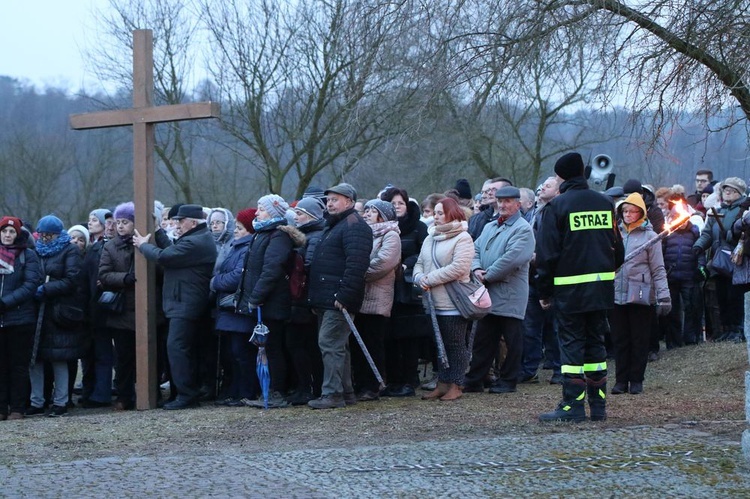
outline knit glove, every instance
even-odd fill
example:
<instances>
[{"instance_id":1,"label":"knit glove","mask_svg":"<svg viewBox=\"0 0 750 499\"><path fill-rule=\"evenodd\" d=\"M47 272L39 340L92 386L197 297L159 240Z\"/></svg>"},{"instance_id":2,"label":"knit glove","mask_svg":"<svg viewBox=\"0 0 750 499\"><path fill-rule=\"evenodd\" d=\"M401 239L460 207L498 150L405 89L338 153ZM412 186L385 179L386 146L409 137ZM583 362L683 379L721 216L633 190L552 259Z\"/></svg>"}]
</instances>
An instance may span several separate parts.
<instances>
[{"instance_id":1,"label":"knit glove","mask_svg":"<svg viewBox=\"0 0 750 499\"><path fill-rule=\"evenodd\" d=\"M129 272L129 273L125 275L123 279L123 283L127 286L131 286L135 284L136 280L135 275L133 272Z\"/></svg>"},{"instance_id":2,"label":"knit glove","mask_svg":"<svg viewBox=\"0 0 750 499\"><path fill-rule=\"evenodd\" d=\"M661 317L665 316L669 314L672 308L672 306L670 302L659 302L656 306L656 310L657 316Z\"/></svg>"}]
</instances>

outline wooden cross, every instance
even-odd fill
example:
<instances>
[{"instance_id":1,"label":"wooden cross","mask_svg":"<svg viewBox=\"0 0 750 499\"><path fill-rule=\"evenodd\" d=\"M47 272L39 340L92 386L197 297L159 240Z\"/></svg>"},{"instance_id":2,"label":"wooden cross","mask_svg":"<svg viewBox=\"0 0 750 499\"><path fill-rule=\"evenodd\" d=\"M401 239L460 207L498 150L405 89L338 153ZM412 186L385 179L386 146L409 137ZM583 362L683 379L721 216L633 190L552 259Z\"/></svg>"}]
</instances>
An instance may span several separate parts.
<instances>
[{"instance_id":1,"label":"wooden cross","mask_svg":"<svg viewBox=\"0 0 750 499\"><path fill-rule=\"evenodd\" d=\"M154 80L153 75L153 36L151 30L134 30L133 35L133 108L120 110L71 115L70 124L73 129L84 129L133 126L133 169L136 228L142 234L153 234L155 225L153 219L154 199L154 147L155 141L154 124L166 122L220 117L219 104L212 102L157 106L153 105ZM136 340L137 410L155 409L157 400L155 279L154 265L137 252L135 269L136 273Z\"/></svg>"}]
</instances>

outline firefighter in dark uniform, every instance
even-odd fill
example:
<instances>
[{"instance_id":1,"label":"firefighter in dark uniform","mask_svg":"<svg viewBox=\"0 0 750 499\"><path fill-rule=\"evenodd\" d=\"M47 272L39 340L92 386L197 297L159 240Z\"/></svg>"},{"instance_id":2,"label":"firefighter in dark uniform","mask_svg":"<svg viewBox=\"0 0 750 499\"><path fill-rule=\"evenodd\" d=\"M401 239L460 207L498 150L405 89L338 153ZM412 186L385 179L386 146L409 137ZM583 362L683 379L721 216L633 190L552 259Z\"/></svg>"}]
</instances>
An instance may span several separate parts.
<instances>
[{"instance_id":1,"label":"firefighter in dark uniform","mask_svg":"<svg viewBox=\"0 0 750 499\"><path fill-rule=\"evenodd\" d=\"M621 235L618 230L612 200L600 193L589 189L584 173L584 164L580 154L574 152L563 155L555 164L555 172L562 181L559 195L548 204L542 219L542 231L536 247L537 283L542 308L547 309L554 304L558 321L563 381L563 400L554 411L539 415L540 421L584 421L586 417L584 403L587 393L592 421L606 420L606 390L607 370L604 337L608 327L607 311L613 309L615 271L623 263L624 251Z\"/></svg>"}]
</instances>

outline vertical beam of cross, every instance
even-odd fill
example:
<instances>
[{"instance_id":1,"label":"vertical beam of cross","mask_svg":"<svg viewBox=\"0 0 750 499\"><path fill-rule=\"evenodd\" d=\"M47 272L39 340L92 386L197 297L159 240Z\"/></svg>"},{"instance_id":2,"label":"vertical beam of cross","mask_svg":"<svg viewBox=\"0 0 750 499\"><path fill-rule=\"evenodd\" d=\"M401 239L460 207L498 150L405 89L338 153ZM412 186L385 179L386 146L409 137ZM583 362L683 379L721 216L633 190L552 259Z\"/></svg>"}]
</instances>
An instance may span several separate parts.
<instances>
[{"instance_id":1,"label":"vertical beam of cross","mask_svg":"<svg viewBox=\"0 0 750 499\"><path fill-rule=\"evenodd\" d=\"M155 408L157 403L158 377L157 379L155 279L155 264L145 259L138 251L134 249L137 256L135 261L136 283L136 403L139 410ZM136 227L140 234L154 234L155 225L153 216L154 206L154 155L155 135L154 124L146 122L133 122L133 174ZM153 40L151 31L141 30L134 32L133 49L133 108L138 109L153 107L154 80L153 75Z\"/></svg>"},{"instance_id":2,"label":"vertical beam of cross","mask_svg":"<svg viewBox=\"0 0 750 499\"><path fill-rule=\"evenodd\" d=\"M134 30L133 35L133 108L129 109L72 115L69 120L73 129L105 128L129 125L133 127L133 170L136 229L142 234L153 234L156 226L153 217L154 201L154 167L155 123L220 117L219 106L214 102L153 106L154 85L153 70L153 35L151 30ZM141 410L156 408L158 383L156 368L156 333L155 266L136 251L135 267L136 277L136 385L137 408Z\"/></svg>"}]
</instances>

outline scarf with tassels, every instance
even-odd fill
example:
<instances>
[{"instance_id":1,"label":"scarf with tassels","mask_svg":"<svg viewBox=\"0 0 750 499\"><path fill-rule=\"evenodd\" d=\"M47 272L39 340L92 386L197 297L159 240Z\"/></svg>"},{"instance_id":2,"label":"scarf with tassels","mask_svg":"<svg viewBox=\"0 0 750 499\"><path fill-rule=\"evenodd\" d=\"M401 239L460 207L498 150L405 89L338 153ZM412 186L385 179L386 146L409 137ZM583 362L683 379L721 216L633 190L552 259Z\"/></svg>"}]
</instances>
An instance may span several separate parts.
<instances>
[{"instance_id":1,"label":"scarf with tassels","mask_svg":"<svg viewBox=\"0 0 750 499\"><path fill-rule=\"evenodd\" d=\"M436 225L430 228L434 240L438 241L452 238L468 230L468 223L465 221L454 221L446 224Z\"/></svg>"}]
</instances>

